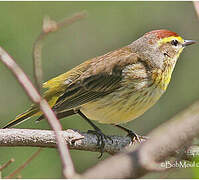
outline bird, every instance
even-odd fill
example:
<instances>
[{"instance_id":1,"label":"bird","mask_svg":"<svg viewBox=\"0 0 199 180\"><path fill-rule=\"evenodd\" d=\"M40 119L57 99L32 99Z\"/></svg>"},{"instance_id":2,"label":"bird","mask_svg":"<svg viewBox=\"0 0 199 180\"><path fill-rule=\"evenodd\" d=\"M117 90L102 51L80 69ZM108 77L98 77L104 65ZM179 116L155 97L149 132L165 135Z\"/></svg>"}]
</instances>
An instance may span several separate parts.
<instances>
[{"instance_id":1,"label":"bird","mask_svg":"<svg viewBox=\"0 0 199 180\"><path fill-rule=\"evenodd\" d=\"M164 93L168 86L171 79L171 76L179 56L185 47L197 43L193 40L185 40L176 33L165 29L158 30L153 30L146 33L142 36L128 45L105 54L88 60L68 71L56 77L49 80L42 85L46 90L43 95L56 115L60 119L74 114L78 114L85 119L94 129L92 132L96 134L100 140L107 138L102 132L91 120L101 123L114 125L124 130L134 137L138 138L136 133L120 125L133 120L140 116L155 104ZM34 116L39 116L38 121L45 118L37 105L33 105L26 111L19 115L5 126L2 128L9 128L22 122ZM101 143L102 147L105 144Z\"/></svg>"}]
</instances>

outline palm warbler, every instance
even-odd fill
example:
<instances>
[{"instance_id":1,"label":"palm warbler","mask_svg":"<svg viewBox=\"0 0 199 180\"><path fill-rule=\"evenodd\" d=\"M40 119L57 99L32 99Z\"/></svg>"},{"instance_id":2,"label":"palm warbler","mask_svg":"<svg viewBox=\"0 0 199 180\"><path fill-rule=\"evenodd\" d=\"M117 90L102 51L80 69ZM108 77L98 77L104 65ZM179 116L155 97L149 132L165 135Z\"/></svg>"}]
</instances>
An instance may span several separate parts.
<instances>
[{"instance_id":1,"label":"palm warbler","mask_svg":"<svg viewBox=\"0 0 199 180\"><path fill-rule=\"evenodd\" d=\"M95 58L88 60L69 71L44 83L43 87L47 89L43 96L45 98L56 114L58 118L61 118L77 113L86 119L99 133L100 131L89 119L98 121L101 123L111 124L116 125L130 133L130 130L124 128L118 125L119 124L128 122L140 116L148 109L157 102L160 97L166 90L171 78L172 72L175 66L177 60L184 47L196 43L192 40L185 40L177 34L168 30L155 30L145 34L140 38L128 45L124 47ZM38 106L32 105L30 109L16 117L16 118L3 128L8 128L21 122L33 116L40 116L39 120L44 118Z\"/></svg>"}]
</instances>

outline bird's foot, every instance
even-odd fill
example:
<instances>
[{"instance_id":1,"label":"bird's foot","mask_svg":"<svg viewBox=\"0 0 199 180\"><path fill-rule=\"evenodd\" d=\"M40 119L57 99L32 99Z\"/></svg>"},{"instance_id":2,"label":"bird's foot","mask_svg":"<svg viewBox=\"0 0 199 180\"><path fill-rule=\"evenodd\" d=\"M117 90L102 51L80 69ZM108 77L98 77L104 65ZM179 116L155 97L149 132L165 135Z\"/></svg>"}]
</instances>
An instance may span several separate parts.
<instances>
[{"instance_id":1,"label":"bird's foot","mask_svg":"<svg viewBox=\"0 0 199 180\"><path fill-rule=\"evenodd\" d=\"M104 134L103 134L101 130L88 130L88 134L89 133L93 134L97 136L97 146L99 147L100 151L100 156L97 158L100 159L101 158L104 152L105 143L108 139L112 141L112 142L113 144L113 140L111 139L112 138L108 136Z\"/></svg>"},{"instance_id":2,"label":"bird's foot","mask_svg":"<svg viewBox=\"0 0 199 180\"><path fill-rule=\"evenodd\" d=\"M149 138L145 136L141 136L137 134L131 130L128 130L128 134L127 137L128 135L131 139L131 145L133 145L137 143L140 143L147 140Z\"/></svg>"}]
</instances>

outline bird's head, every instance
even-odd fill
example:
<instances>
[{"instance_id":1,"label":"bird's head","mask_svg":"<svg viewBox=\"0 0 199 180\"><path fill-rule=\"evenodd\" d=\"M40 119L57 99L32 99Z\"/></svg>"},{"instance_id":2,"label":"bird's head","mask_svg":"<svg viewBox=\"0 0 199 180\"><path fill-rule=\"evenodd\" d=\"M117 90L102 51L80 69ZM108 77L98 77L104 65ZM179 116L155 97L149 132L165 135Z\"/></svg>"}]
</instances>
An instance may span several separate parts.
<instances>
[{"instance_id":1,"label":"bird's head","mask_svg":"<svg viewBox=\"0 0 199 180\"><path fill-rule=\"evenodd\" d=\"M180 36L176 33L168 30L155 30L149 32L145 34L140 38L132 43L130 46L133 51L137 53L142 57L144 61L146 61L153 67L163 69L166 63L167 64L171 64L175 65L176 62L180 54L185 47L192 44L196 43L196 41L192 40L185 40Z\"/></svg>"}]
</instances>

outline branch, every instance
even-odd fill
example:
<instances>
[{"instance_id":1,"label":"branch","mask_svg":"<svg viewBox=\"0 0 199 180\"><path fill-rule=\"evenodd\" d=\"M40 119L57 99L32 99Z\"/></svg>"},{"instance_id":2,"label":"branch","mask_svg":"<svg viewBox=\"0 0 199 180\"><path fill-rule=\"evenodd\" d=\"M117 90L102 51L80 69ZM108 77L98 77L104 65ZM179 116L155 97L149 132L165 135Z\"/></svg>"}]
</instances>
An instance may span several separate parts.
<instances>
[{"instance_id":1,"label":"branch","mask_svg":"<svg viewBox=\"0 0 199 180\"><path fill-rule=\"evenodd\" d=\"M46 16L43 21L43 27L42 31L37 38L33 46L33 52L34 70L34 74L36 82L36 85L39 91L41 91L42 87L43 74L42 71L42 54L43 40L50 34L59 30L64 27L66 27L86 17L87 13L85 11L74 14L72 17L70 17L65 19L59 22L57 22L53 20L50 19L50 17Z\"/></svg>"},{"instance_id":2,"label":"branch","mask_svg":"<svg viewBox=\"0 0 199 180\"><path fill-rule=\"evenodd\" d=\"M1 47L0 48L0 59L11 71L24 89L27 94L34 103L38 105L46 118L51 127L54 131L56 138L56 140L61 159L63 169L63 173L64 177L72 177L75 173L72 161L69 152L67 145L64 142L64 140L60 133L61 129L61 126L54 113L51 109L46 100L42 98L31 82L30 80L23 71L16 63L12 57Z\"/></svg>"},{"instance_id":3,"label":"branch","mask_svg":"<svg viewBox=\"0 0 199 180\"><path fill-rule=\"evenodd\" d=\"M53 131L49 130L42 130L22 129L0 129L0 147L15 147L19 146L30 147L39 147L52 148L56 148L56 139ZM101 152L97 144L97 138L94 134L81 132L77 130L68 129L68 130L59 132L65 140L71 150L80 150L96 152ZM126 137L120 136L110 136L113 141L110 141L110 139L105 139L105 143L104 152L114 155L113 154L123 151L127 151L131 147L131 149L137 147L135 146L130 146L131 142L131 138L127 136ZM194 156L198 156L199 146L193 145L194 146L189 146L185 149L180 150L173 154L176 158L180 155L180 159L190 160Z\"/></svg>"},{"instance_id":4,"label":"branch","mask_svg":"<svg viewBox=\"0 0 199 180\"><path fill-rule=\"evenodd\" d=\"M43 74L42 67L42 43L44 39L49 33L58 31L59 30L65 26L67 26L80 20L86 16L86 12L81 12L76 14L69 18L65 19L61 22L57 22L52 20L48 17L44 18L42 31L36 40L33 46L33 48L34 74L36 82L36 86L41 94L42 85L42 81L43 77L42 72ZM57 136L58 146L62 163L63 169L63 173L64 177L66 177L71 178L74 173L74 169L71 157L67 148L67 145L64 145L64 143L63 139L59 133L57 132L58 133L55 132L56 136ZM45 110L44 115L49 117L52 117L52 120L56 121L56 123L51 122L50 118L48 120L51 126L51 127L54 131L61 131L61 125L50 108L46 108L45 108L47 105L48 106L46 101L42 102L41 100L40 109L42 110L42 106L41 105L45 105L44 106Z\"/></svg>"},{"instance_id":5,"label":"branch","mask_svg":"<svg viewBox=\"0 0 199 180\"><path fill-rule=\"evenodd\" d=\"M1 166L0 167L0 172L6 168L12 163L16 160L13 158L10 159L10 160L5 163Z\"/></svg>"},{"instance_id":6,"label":"branch","mask_svg":"<svg viewBox=\"0 0 199 180\"><path fill-rule=\"evenodd\" d=\"M42 147L46 147L55 148L56 146L56 139L54 134L53 131L47 130L43 130L21 129L15 129L11 128L13 129L0 129L0 146L27 146ZM80 132L75 130L68 129L68 130L60 132L61 136L65 139L65 144L68 144L70 149L83 150L89 151L100 152L100 150L98 146L97 145L97 138L95 135L87 133ZM113 154L120 151L125 147L130 144L131 140L130 137L114 136L109 136L112 138L113 142L109 140L110 139L105 140L105 146L104 151Z\"/></svg>"},{"instance_id":7,"label":"branch","mask_svg":"<svg viewBox=\"0 0 199 180\"><path fill-rule=\"evenodd\" d=\"M199 100L181 113L172 118L169 122L165 123L156 129L147 136L151 137L146 142L141 144L131 151L127 153L122 153L118 154L99 163L95 166L89 169L80 176L76 176L79 178L138 178L144 176L148 172L156 171L160 171L167 170L161 166L161 162L163 161L171 155L177 150L192 142L193 138L199 134Z\"/></svg>"},{"instance_id":8,"label":"branch","mask_svg":"<svg viewBox=\"0 0 199 180\"><path fill-rule=\"evenodd\" d=\"M41 151L43 149L40 148L32 155L20 166L9 175L4 178L9 179L10 179L14 177L16 175L28 165L37 155L38 157L38 155Z\"/></svg>"}]
</instances>

